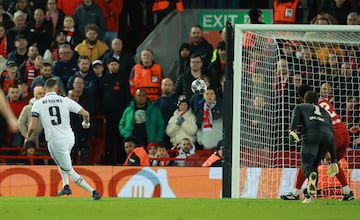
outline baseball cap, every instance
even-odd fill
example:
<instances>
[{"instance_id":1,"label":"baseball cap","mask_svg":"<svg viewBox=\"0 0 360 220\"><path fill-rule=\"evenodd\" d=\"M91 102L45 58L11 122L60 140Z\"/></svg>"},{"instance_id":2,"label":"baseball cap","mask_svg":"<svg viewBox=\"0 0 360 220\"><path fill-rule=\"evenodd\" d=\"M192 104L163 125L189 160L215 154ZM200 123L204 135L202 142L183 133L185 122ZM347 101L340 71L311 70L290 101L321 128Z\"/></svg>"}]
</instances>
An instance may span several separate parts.
<instances>
[{"instance_id":1,"label":"baseball cap","mask_svg":"<svg viewBox=\"0 0 360 220\"><path fill-rule=\"evenodd\" d=\"M92 62L92 66L99 65L103 65L103 62L100 60L96 60Z\"/></svg>"},{"instance_id":2,"label":"baseball cap","mask_svg":"<svg viewBox=\"0 0 360 220\"><path fill-rule=\"evenodd\" d=\"M16 34L15 41L17 41L21 39L27 39L25 35L23 34L18 34L17 36Z\"/></svg>"},{"instance_id":3,"label":"baseball cap","mask_svg":"<svg viewBox=\"0 0 360 220\"><path fill-rule=\"evenodd\" d=\"M107 64L112 63L110 62L115 62L119 63L119 60L113 57L109 60L108 60Z\"/></svg>"},{"instance_id":4,"label":"baseball cap","mask_svg":"<svg viewBox=\"0 0 360 220\"><path fill-rule=\"evenodd\" d=\"M147 146L147 150L148 150L152 147L153 147L157 148L158 146L159 145L155 142L150 142Z\"/></svg>"},{"instance_id":5,"label":"baseball cap","mask_svg":"<svg viewBox=\"0 0 360 220\"><path fill-rule=\"evenodd\" d=\"M185 95L180 95L182 96L179 96L177 105L178 105L179 107L180 103L185 102L189 105L189 101Z\"/></svg>"},{"instance_id":6,"label":"baseball cap","mask_svg":"<svg viewBox=\"0 0 360 220\"><path fill-rule=\"evenodd\" d=\"M10 67L17 66L16 62L12 60L8 60L6 63L6 67Z\"/></svg>"}]
</instances>

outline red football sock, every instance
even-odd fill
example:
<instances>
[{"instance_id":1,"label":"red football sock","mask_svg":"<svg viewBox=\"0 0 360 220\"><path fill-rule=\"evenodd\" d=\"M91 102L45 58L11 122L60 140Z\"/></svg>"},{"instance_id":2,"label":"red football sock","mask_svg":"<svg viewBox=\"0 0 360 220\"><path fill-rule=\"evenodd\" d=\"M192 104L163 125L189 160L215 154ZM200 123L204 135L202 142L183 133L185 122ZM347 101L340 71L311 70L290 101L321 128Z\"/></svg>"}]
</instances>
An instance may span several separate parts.
<instances>
[{"instance_id":1,"label":"red football sock","mask_svg":"<svg viewBox=\"0 0 360 220\"><path fill-rule=\"evenodd\" d=\"M305 175L303 173L301 168L300 168L297 175L296 183L295 188L297 189L301 189L301 187L306 179Z\"/></svg>"}]
</instances>

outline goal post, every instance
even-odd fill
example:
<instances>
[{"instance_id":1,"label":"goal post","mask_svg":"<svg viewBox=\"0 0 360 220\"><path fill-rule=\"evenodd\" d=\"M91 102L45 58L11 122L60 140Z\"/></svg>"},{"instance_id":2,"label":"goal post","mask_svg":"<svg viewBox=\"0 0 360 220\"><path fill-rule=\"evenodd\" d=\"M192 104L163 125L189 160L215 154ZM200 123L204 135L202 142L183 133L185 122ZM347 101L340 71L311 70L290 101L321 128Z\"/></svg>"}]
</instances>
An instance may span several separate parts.
<instances>
[{"instance_id":1,"label":"goal post","mask_svg":"<svg viewBox=\"0 0 360 220\"><path fill-rule=\"evenodd\" d=\"M344 114L349 111L347 103L351 98L355 100L353 104L357 106L351 110L355 111L359 109L359 87L360 79L358 70L359 66L360 42L360 26L332 25L265 25L237 24L235 28L234 53L234 72L232 153L232 181L231 198L277 198L282 193L292 191L297 169L300 165L300 147L291 142L288 135L288 130L291 118L291 113L295 105L300 103L297 93L297 89L300 84L307 84L320 93L323 83L329 83L332 88L331 95L331 100L337 112L346 123L349 128L359 122L359 117L350 119ZM331 183L323 176L318 177L327 183L320 183L324 190L320 192L318 196L324 196L330 189L338 187L337 183ZM347 164L343 167L360 167L359 164ZM351 142L357 137L354 133ZM319 167L319 176L323 172Z\"/></svg>"}]
</instances>

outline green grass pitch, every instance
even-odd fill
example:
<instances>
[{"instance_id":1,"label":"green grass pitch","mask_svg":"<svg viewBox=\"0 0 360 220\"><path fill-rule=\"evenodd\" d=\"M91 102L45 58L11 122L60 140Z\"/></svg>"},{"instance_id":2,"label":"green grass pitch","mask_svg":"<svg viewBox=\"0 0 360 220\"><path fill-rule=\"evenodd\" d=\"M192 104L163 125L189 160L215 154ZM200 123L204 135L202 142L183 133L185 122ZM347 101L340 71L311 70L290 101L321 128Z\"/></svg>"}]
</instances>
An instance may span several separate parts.
<instances>
[{"instance_id":1,"label":"green grass pitch","mask_svg":"<svg viewBox=\"0 0 360 220\"><path fill-rule=\"evenodd\" d=\"M86 198L68 197L0 197L0 219L3 220L44 220L93 220L122 219L131 220L135 219L174 220L213 220L220 220L224 219L229 220L236 219L253 220L301 220L320 219L333 220L338 219L345 220L359 220L359 214L360 200L356 200L347 202L340 202L336 200L317 200L311 204L302 204L301 201L289 201L265 199L173 199L157 198L147 199L141 198L137 199L111 198L103 198L98 201L92 201Z\"/></svg>"}]
</instances>

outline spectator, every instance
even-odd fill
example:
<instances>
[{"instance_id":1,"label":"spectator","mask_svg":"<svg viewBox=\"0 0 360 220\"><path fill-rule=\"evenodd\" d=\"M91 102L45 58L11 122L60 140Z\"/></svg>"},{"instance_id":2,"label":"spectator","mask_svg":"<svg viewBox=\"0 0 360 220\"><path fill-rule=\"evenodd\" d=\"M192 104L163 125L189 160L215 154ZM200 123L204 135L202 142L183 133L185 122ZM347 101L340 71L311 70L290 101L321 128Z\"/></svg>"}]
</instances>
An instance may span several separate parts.
<instances>
[{"instance_id":1,"label":"spectator","mask_svg":"<svg viewBox=\"0 0 360 220\"><path fill-rule=\"evenodd\" d=\"M160 109L164 123L164 127L166 128L170 119L174 112L177 108L178 96L173 92L174 88L174 84L171 78L164 78L161 83L161 86L162 94L159 98L155 100L154 105L156 105ZM169 136L164 131L164 135L162 145L166 146L169 150L172 146Z\"/></svg>"},{"instance_id":2,"label":"spectator","mask_svg":"<svg viewBox=\"0 0 360 220\"><path fill-rule=\"evenodd\" d=\"M264 20L264 17L262 11L256 8L252 8L254 9L249 10L248 14L250 19L250 23L253 24L265 24L263 20Z\"/></svg>"},{"instance_id":3,"label":"spectator","mask_svg":"<svg viewBox=\"0 0 360 220\"><path fill-rule=\"evenodd\" d=\"M1 73L0 80L0 85L2 90L6 95L9 87L16 82L16 75L17 69L18 69L15 61L9 60L6 64L6 69Z\"/></svg>"},{"instance_id":4,"label":"spectator","mask_svg":"<svg viewBox=\"0 0 360 220\"><path fill-rule=\"evenodd\" d=\"M84 55L85 56L79 56L78 61L78 65L79 71L75 73L75 75L70 77L66 85L67 85L67 90L73 89L73 86L74 78L79 75L85 80L85 88L84 88L88 94L93 96L96 94L98 86L98 79L93 72L91 72L90 67L91 63L90 60L88 56Z\"/></svg>"},{"instance_id":5,"label":"spectator","mask_svg":"<svg viewBox=\"0 0 360 220\"><path fill-rule=\"evenodd\" d=\"M100 60L96 60L92 62L92 70L98 79L101 79L104 75L104 66L102 61Z\"/></svg>"},{"instance_id":6,"label":"spectator","mask_svg":"<svg viewBox=\"0 0 360 220\"><path fill-rule=\"evenodd\" d=\"M141 53L141 59L140 64L136 64L133 68L130 74L129 78L131 95L135 97L137 89L144 88L148 98L152 102L153 102L160 97L161 93L161 82L163 78L162 68L160 64L156 64L153 57L154 55L152 50L148 49L144 49Z\"/></svg>"},{"instance_id":7,"label":"spectator","mask_svg":"<svg viewBox=\"0 0 360 220\"><path fill-rule=\"evenodd\" d=\"M73 17L69 16L65 16L63 23L63 27L62 29L66 36L66 43L72 46L70 47L73 49L82 41L84 37L83 36L75 27L75 21Z\"/></svg>"},{"instance_id":8,"label":"spectator","mask_svg":"<svg viewBox=\"0 0 360 220\"><path fill-rule=\"evenodd\" d=\"M171 166L175 163L174 162L171 158L165 146L159 145L157 149L158 160L156 162L155 166Z\"/></svg>"},{"instance_id":9,"label":"spectator","mask_svg":"<svg viewBox=\"0 0 360 220\"><path fill-rule=\"evenodd\" d=\"M315 17L311 19L310 24L316 24L325 25L334 24L332 25L338 24L338 20L333 16L326 12L322 11L320 11Z\"/></svg>"},{"instance_id":10,"label":"spectator","mask_svg":"<svg viewBox=\"0 0 360 220\"><path fill-rule=\"evenodd\" d=\"M13 51L8 54L7 59L7 60L11 61L15 61L16 65L20 65L21 64L27 59L27 55L28 43L26 36L22 34L20 34L15 37L15 44L16 50Z\"/></svg>"},{"instance_id":11,"label":"spectator","mask_svg":"<svg viewBox=\"0 0 360 220\"><path fill-rule=\"evenodd\" d=\"M98 110L98 114L104 114L107 122L106 125L106 139L105 160L107 164L117 164L118 160L122 162L126 159L126 155L123 149L125 149L119 145L121 144L123 139L120 135L118 127L122 115L125 109L128 105L131 97L129 87L128 78L124 76L124 74L120 72L119 68L120 69L118 60L114 58L115 59L110 60L107 65L109 70L109 74L104 75L99 81L99 97L100 103L97 103Z\"/></svg>"},{"instance_id":12,"label":"spectator","mask_svg":"<svg viewBox=\"0 0 360 220\"><path fill-rule=\"evenodd\" d=\"M358 11L358 8L352 8L350 1L346 0L322 0L320 7L320 11L323 11L328 13L334 17L335 17L338 22L338 24L343 25L345 25L346 24L347 16L351 11Z\"/></svg>"},{"instance_id":13,"label":"spectator","mask_svg":"<svg viewBox=\"0 0 360 220\"><path fill-rule=\"evenodd\" d=\"M190 70L184 74L180 75L176 82L175 89L175 93L180 96L181 95L185 95L186 97L190 97L194 94L191 89L191 84L195 79L199 79L202 74L203 60L200 54L192 54L190 57Z\"/></svg>"},{"instance_id":14,"label":"spectator","mask_svg":"<svg viewBox=\"0 0 360 220\"><path fill-rule=\"evenodd\" d=\"M174 146L177 151L178 151L178 156L177 154L176 159L184 159L183 161L179 160L175 160L174 163L175 166L185 166L185 159L190 156L195 154L196 149L194 144L191 140L187 138L183 138L180 143L176 146Z\"/></svg>"},{"instance_id":15,"label":"spectator","mask_svg":"<svg viewBox=\"0 0 360 220\"><path fill-rule=\"evenodd\" d=\"M45 50L50 48L51 40L52 42L53 31L53 27L52 23L46 20L45 14L44 10L39 8L34 11L34 21L29 23L27 27L27 35L29 42L30 45L36 44L41 55L44 55Z\"/></svg>"},{"instance_id":16,"label":"spectator","mask_svg":"<svg viewBox=\"0 0 360 220\"><path fill-rule=\"evenodd\" d=\"M303 79L304 79L304 83L309 84L307 85L312 85L315 83L315 79L318 79L319 70L320 70L319 62L317 58L313 53L310 47L306 45L302 45L300 50L301 54L300 58L298 59L298 63L295 63L294 67L294 71L296 72L300 72Z\"/></svg>"},{"instance_id":17,"label":"spectator","mask_svg":"<svg viewBox=\"0 0 360 220\"><path fill-rule=\"evenodd\" d=\"M53 36L55 35L56 31L62 28L65 15L65 14L62 10L58 8L57 4L57 0L47 0L47 8L46 12L45 17L47 21L52 22L53 29L52 32Z\"/></svg>"},{"instance_id":18,"label":"spectator","mask_svg":"<svg viewBox=\"0 0 360 220\"><path fill-rule=\"evenodd\" d=\"M206 89L211 87L209 77L206 75L201 75L200 79L197 79L192 82L192 86L196 81L200 81L202 83L200 84L205 83L205 87L204 88L200 87L198 87L194 90L194 94L191 97L189 101L189 103L190 107L195 115L197 114L198 110L198 109L203 107L204 101L203 95L206 90Z\"/></svg>"},{"instance_id":19,"label":"spectator","mask_svg":"<svg viewBox=\"0 0 360 220\"><path fill-rule=\"evenodd\" d=\"M158 158L157 149L158 151L158 144L154 142L150 142L147 146L147 150L149 158L150 158L150 162L151 166L156 166L157 162L157 160L153 160L151 159Z\"/></svg>"},{"instance_id":20,"label":"spectator","mask_svg":"<svg viewBox=\"0 0 360 220\"><path fill-rule=\"evenodd\" d=\"M180 47L179 54L179 58L173 62L170 68L168 76L169 77L175 82L180 75L184 74L190 70L190 44L188 43L183 43Z\"/></svg>"},{"instance_id":21,"label":"spectator","mask_svg":"<svg viewBox=\"0 0 360 220\"><path fill-rule=\"evenodd\" d=\"M191 46L190 50L191 54L200 54L201 57L203 62L203 68L207 68L210 63L212 57L213 49L212 45L208 43L208 42L203 36L203 31L201 26L199 25L195 25L191 27L190 38Z\"/></svg>"},{"instance_id":22,"label":"spectator","mask_svg":"<svg viewBox=\"0 0 360 220\"><path fill-rule=\"evenodd\" d=\"M202 167L222 167L224 163L223 154L223 148L224 150L223 142L221 141L219 141L217 145L216 150L203 164Z\"/></svg>"},{"instance_id":23,"label":"spectator","mask_svg":"<svg viewBox=\"0 0 360 220\"><path fill-rule=\"evenodd\" d=\"M60 60L59 47L64 44L66 43L66 32L60 30L56 32L53 41L51 42L50 49L49 47L51 54L51 62L55 64Z\"/></svg>"},{"instance_id":24,"label":"spectator","mask_svg":"<svg viewBox=\"0 0 360 220\"><path fill-rule=\"evenodd\" d=\"M178 107L173 114L173 115L170 119L166 128L166 132L169 137L172 144L172 146L176 146L181 143L181 141L185 138L189 139L192 143L196 141L196 135L197 129L196 118L194 114L189 106L189 100L184 96L180 96L177 105Z\"/></svg>"},{"instance_id":25,"label":"spectator","mask_svg":"<svg viewBox=\"0 0 360 220\"><path fill-rule=\"evenodd\" d=\"M273 6L274 10L274 24L287 24L302 23L303 21L303 15L302 17L303 12L302 8L302 4L301 0L274 0Z\"/></svg>"},{"instance_id":26,"label":"spectator","mask_svg":"<svg viewBox=\"0 0 360 220\"><path fill-rule=\"evenodd\" d=\"M33 21L33 16L34 12L33 9L28 0L16 0L16 3L14 0L12 5L11 3L9 7L7 10L10 14L14 14L16 12L20 10L21 11L25 14L26 22L28 23L31 21Z\"/></svg>"},{"instance_id":27,"label":"spectator","mask_svg":"<svg viewBox=\"0 0 360 220\"><path fill-rule=\"evenodd\" d=\"M8 46L9 48L8 53L16 49L15 46L15 39L17 35L21 34L25 35L26 33L26 13L25 15L21 10L15 12L13 18L15 26L8 29L6 29L6 37L8 41Z\"/></svg>"},{"instance_id":28,"label":"spectator","mask_svg":"<svg viewBox=\"0 0 360 220\"><path fill-rule=\"evenodd\" d=\"M18 120L18 124L21 135L22 135L25 139L27 134L29 125L31 120L31 109L35 101L40 99L41 98L45 95L45 91L43 87L41 86L36 86L33 92L34 96L35 97L30 100L29 104L24 107L21 112ZM34 131L34 135L27 139L27 141L33 141L37 149L39 147L39 143L44 141L45 140L40 141L40 137L43 132L43 128L41 123L38 123Z\"/></svg>"},{"instance_id":29,"label":"spectator","mask_svg":"<svg viewBox=\"0 0 360 220\"><path fill-rule=\"evenodd\" d=\"M265 98L261 96L256 96L258 97L255 97L252 104L249 109L250 114L248 116L249 120L250 118L250 123L248 126L250 130L249 129L249 134L251 139L250 146L256 149L265 149L270 148L262 141L261 141L263 137L270 135L269 132L271 130L270 126L272 125L270 121L271 121L272 117L271 110L268 103L266 103Z\"/></svg>"},{"instance_id":30,"label":"spectator","mask_svg":"<svg viewBox=\"0 0 360 220\"><path fill-rule=\"evenodd\" d=\"M73 90L70 90L69 89L68 96L70 93L70 91L75 94L76 99L72 99L77 102L82 106L87 109L92 117L90 117L90 123L91 125L89 129L84 129L82 126L82 118L78 114L72 113L70 114L71 120L71 125L73 130L75 134L75 144L73 148L73 158L77 158L78 153L80 153L80 165L89 165L88 157L90 145L91 138L95 136L95 126L94 128L95 122L95 101L92 94L89 94L85 89L85 79L81 75L77 75L74 79L73 84ZM79 163L75 160L74 160L75 164Z\"/></svg>"},{"instance_id":31,"label":"spectator","mask_svg":"<svg viewBox=\"0 0 360 220\"><path fill-rule=\"evenodd\" d=\"M50 78L57 78L55 79L59 80L59 93L62 94L66 94L65 91L66 91L62 82L60 78L52 74L52 67L50 63L48 63L44 62L42 67L41 70L42 75L40 76L35 77L31 85L30 90L30 91L34 91L34 88L37 86L45 86L45 81Z\"/></svg>"},{"instance_id":32,"label":"spectator","mask_svg":"<svg viewBox=\"0 0 360 220\"><path fill-rule=\"evenodd\" d=\"M84 40L75 47L75 51L77 51L79 55L87 55L90 59L91 63L92 62L98 59L101 59L108 50L108 46L105 43L98 39L99 33L98 25L90 24L86 26L85 31L86 35Z\"/></svg>"},{"instance_id":33,"label":"spectator","mask_svg":"<svg viewBox=\"0 0 360 220\"><path fill-rule=\"evenodd\" d=\"M350 12L347 16L346 24L349 25L359 25L359 14L356 12Z\"/></svg>"},{"instance_id":34,"label":"spectator","mask_svg":"<svg viewBox=\"0 0 360 220\"><path fill-rule=\"evenodd\" d=\"M18 119L22 110L27 104L21 100L20 99L20 91L17 84L13 84L9 87L7 96L8 98L8 103L10 108L17 119ZM8 146L11 146L18 147L23 145L24 138L22 136L20 132L18 132L11 134L9 132Z\"/></svg>"},{"instance_id":35,"label":"spectator","mask_svg":"<svg viewBox=\"0 0 360 220\"><path fill-rule=\"evenodd\" d=\"M58 0L57 2L58 8L64 12L66 16L74 16L75 10L78 7L82 4L83 0Z\"/></svg>"},{"instance_id":36,"label":"spectator","mask_svg":"<svg viewBox=\"0 0 360 220\"><path fill-rule=\"evenodd\" d=\"M106 0L95 0L95 2L101 9L103 13L105 21L105 34L103 38L104 42L110 47L112 41L117 37L119 29L120 15L122 11L123 5L123 0L112 1Z\"/></svg>"},{"instance_id":37,"label":"spectator","mask_svg":"<svg viewBox=\"0 0 360 220\"><path fill-rule=\"evenodd\" d=\"M276 95L280 96L284 95L284 92L286 92L286 89L289 83L289 78L291 74L288 68L288 62L284 59L280 59L277 64L277 70L275 73L274 77L273 90L278 94Z\"/></svg>"},{"instance_id":38,"label":"spectator","mask_svg":"<svg viewBox=\"0 0 360 220\"><path fill-rule=\"evenodd\" d=\"M343 62L340 67L340 71L339 75L333 77L334 81L333 82L335 90L334 93L338 95L340 100L339 101L341 107L345 102L346 104L346 99L349 95L358 96L359 96L359 77L357 73L357 71L353 71L351 67L351 64L347 62Z\"/></svg>"},{"instance_id":39,"label":"spectator","mask_svg":"<svg viewBox=\"0 0 360 220\"><path fill-rule=\"evenodd\" d=\"M24 144L25 151L23 152L22 156L45 156L45 154L36 150L36 144L33 142L35 141L27 140ZM18 162L21 163L23 163L24 165L44 165L48 163L46 162L48 161L44 160L37 159L33 161L33 164L31 164L29 160L27 159L23 160Z\"/></svg>"},{"instance_id":40,"label":"spectator","mask_svg":"<svg viewBox=\"0 0 360 220\"><path fill-rule=\"evenodd\" d=\"M159 108L151 103L147 98L147 95L145 89L137 89L134 101L131 101L129 105L125 110L121 118L119 125L119 130L121 135L125 138L132 136L136 136L139 144L140 144L146 147L148 143L153 142L160 144L162 141L164 130L164 123Z\"/></svg>"},{"instance_id":41,"label":"spectator","mask_svg":"<svg viewBox=\"0 0 360 220\"><path fill-rule=\"evenodd\" d=\"M25 76L27 76L27 80L25 77L25 81L26 79L28 84L30 87L35 77L40 76L42 75L41 70L41 69L43 65L43 58L42 56L38 54L35 58L33 62L35 63L28 68L28 72L25 73Z\"/></svg>"},{"instance_id":42,"label":"spectator","mask_svg":"<svg viewBox=\"0 0 360 220\"><path fill-rule=\"evenodd\" d=\"M71 48L71 46L67 44L64 44L59 47L59 55L60 59L55 65L53 69L53 74L61 79L62 83L62 84L67 85L67 82L71 76L75 75L75 74L78 70L77 60L77 56L76 55Z\"/></svg>"},{"instance_id":43,"label":"spectator","mask_svg":"<svg viewBox=\"0 0 360 220\"><path fill-rule=\"evenodd\" d=\"M354 126L357 126L360 121L359 99L358 97L349 95L348 97L347 95L346 101L343 105L342 107L341 116L342 119L349 129ZM352 141L351 141L349 142L354 142Z\"/></svg>"},{"instance_id":44,"label":"spectator","mask_svg":"<svg viewBox=\"0 0 360 220\"><path fill-rule=\"evenodd\" d=\"M36 78L37 74L35 74L35 60L36 58L39 54L38 49L37 47L33 45L34 46L30 46L27 52L27 58L24 62L20 64L17 72L18 76L18 78L28 80L28 84L31 85L32 82L35 76Z\"/></svg>"},{"instance_id":45,"label":"spectator","mask_svg":"<svg viewBox=\"0 0 360 220\"><path fill-rule=\"evenodd\" d=\"M139 145L137 145L137 141L135 137L134 136L130 136L126 138L123 140L125 152L127 153L127 157L123 165L128 166L150 166L150 160L148 155L143 146Z\"/></svg>"},{"instance_id":46,"label":"spectator","mask_svg":"<svg viewBox=\"0 0 360 220\"><path fill-rule=\"evenodd\" d=\"M198 110L197 115L197 126L198 124L197 139L198 143L203 146L204 149L210 149L216 147L215 143L219 142L223 137L223 126L222 105L221 101L216 98L215 90L212 88L207 88L204 94L204 99L205 101L203 107Z\"/></svg>"},{"instance_id":47,"label":"spectator","mask_svg":"<svg viewBox=\"0 0 360 220\"><path fill-rule=\"evenodd\" d=\"M16 83L18 85L19 89L20 95L19 99L24 102L26 103L30 103L29 102L32 97L31 93L30 95L29 87L30 87L27 83L27 81L22 79L18 79Z\"/></svg>"},{"instance_id":48,"label":"spectator","mask_svg":"<svg viewBox=\"0 0 360 220\"><path fill-rule=\"evenodd\" d=\"M111 50L110 50L105 54L103 58L103 62L106 64L110 60L114 59L113 58L117 59L120 63L120 72L126 76L128 78L133 67L134 67L135 63L135 62L131 54L130 54L124 49L123 45L123 41L119 38L114 38L111 43ZM108 70L106 67L106 72L108 72Z\"/></svg>"},{"instance_id":49,"label":"spectator","mask_svg":"<svg viewBox=\"0 0 360 220\"><path fill-rule=\"evenodd\" d=\"M217 48L217 55L215 60L211 62L209 66L208 67L208 74L210 77L211 82L210 84L215 88L219 88L221 79L222 78L225 76L226 55L225 44L225 43L226 42L222 41L218 43Z\"/></svg>"},{"instance_id":50,"label":"spectator","mask_svg":"<svg viewBox=\"0 0 360 220\"><path fill-rule=\"evenodd\" d=\"M81 33L82 37L83 35L84 37L87 30L86 26L90 24L95 25L98 27L97 34L100 36L104 36L105 30L105 21L103 13L101 9L94 2L94 0L83 0L83 2L80 6L76 8L74 15L74 18L77 30ZM92 60L93 61L96 59Z\"/></svg>"}]
</instances>

